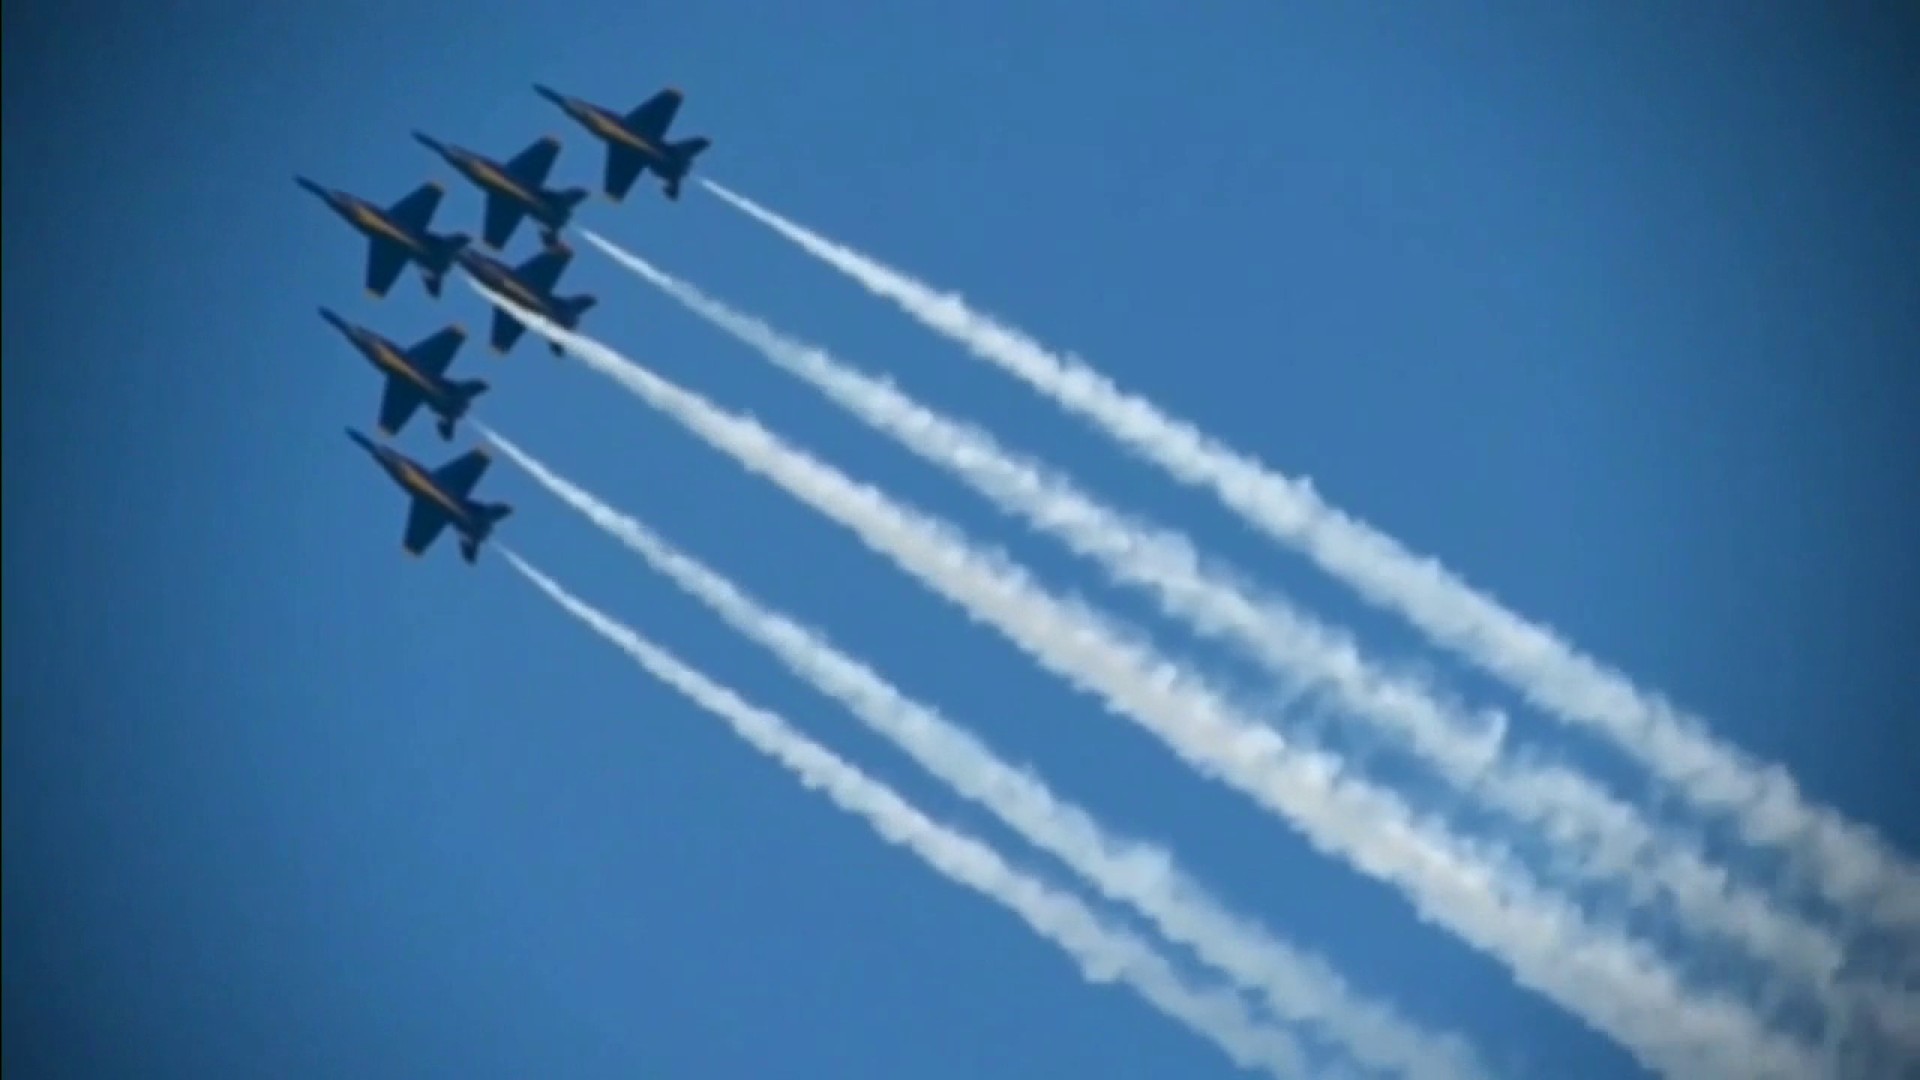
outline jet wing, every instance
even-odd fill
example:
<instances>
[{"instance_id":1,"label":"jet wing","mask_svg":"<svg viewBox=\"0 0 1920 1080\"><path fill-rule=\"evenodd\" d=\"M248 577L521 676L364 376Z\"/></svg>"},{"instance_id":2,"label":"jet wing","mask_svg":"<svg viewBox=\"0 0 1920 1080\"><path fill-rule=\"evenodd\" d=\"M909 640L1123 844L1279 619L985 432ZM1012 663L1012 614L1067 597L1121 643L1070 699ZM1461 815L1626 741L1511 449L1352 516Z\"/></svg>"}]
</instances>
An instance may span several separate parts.
<instances>
[{"instance_id":1,"label":"jet wing","mask_svg":"<svg viewBox=\"0 0 1920 1080\"><path fill-rule=\"evenodd\" d=\"M506 171L530 189L543 187L561 149L560 140L551 136L538 139L507 163Z\"/></svg>"},{"instance_id":2,"label":"jet wing","mask_svg":"<svg viewBox=\"0 0 1920 1080\"><path fill-rule=\"evenodd\" d=\"M416 387L401 376L390 374L386 380L379 409L378 421L382 434L390 438L399 432L424 402L424 397Z\"/></svg>"},{"instance_id":3,"label":"jet wing","mask_svg":"<svg viewBox=\"0 0 1920 1080\"><path fill-rule=\"evenodd\" d=\"M488 247L497 251L504 248L511 235L528 210L522 202L500 192L489 190L486 195L483 230L483 238Z\"/></svg>"},{"instance_id":4,"label":"jet wing","mask_svg":"<svg viewBox=\"0 0 1920 1080\"><path fill-rule=\"evenodd\" d=\"M442 509L427 499L416 496L409 509L403 537L403 548L410 554L418 556L424 553L434 542L449 523L451 519Z\"/></svg>"},{"instance_id":5,"label":"jet wing","mask_svg":"<svg viewBox=\"0 0 1920 1080\"><path fill-rule=\"evenodd\" d=\"M490 467L491 457L484 448L477 447L433 470L432 476L438 486L447 494L465 500Z\"/></svg>"},{"instance_id":6,"label":"jet wing","mask_svg":"<svg viewBox=\"0 0 1920 1080\"><path fill-rule=\"evenodd\" d=\"M437 376L444 374L456 354L466 339L466 330L458 325L451 325L423 339L407 350L407 355L422 372Z\"/></svg>"},{"instance_id":7,"label":"jet wing","mask_svg":"<svg viewBox=\"0 0 1920 1080\"><path fill-rule=\"evenodd\" d=\"M638 151L619 143L610 143L608 147L603 182L604 191L611 200L618 202L624 199L647 165L647 158Z\"/></svg>"},{"instance_id":8,"label":"jet wing","mask_svg":"<svg viewBox=\"0 0 1920 1080\"><path fill-rule=\"evenodd\" d=\"M630 112L625 118L625 124L634 133L651 142L661 143L674 120L684 97L678 89L667 88L660 91Z\"/></svg>"},{"instance_id":9,"label":"jet wing","mask_svg":"<svg viewBox=\"0 0 1920 1080\"><path fill-rule=\"evenodd\" d=\"M490 346L497 354L506 354L525 332L526 326L504 308L496 307L493 314Z\"/></svg>"},{"instance_id":10,"label":"jet wing","mask_svg":"<svg viewBox=\"0 0 1920 1080\"><path fill-rule=\"evenodd\" d=\"M390 290L407 264L409 257L408 250L396 242L381 236L370 237L365 284L369 293L376 297L384 297Z\"/></svg>"},{"instance_id":11,"label":"jet wing","mask_svg":"<svg viewBox=\"0 0 1920 1080\"><path fill-rule=\"evenodd\" d=\"M423 184L388 208L388 216L397 224L404 228L417 233L425 233L430 222L444 194L444 187L437 182L430 181Z\"/></svg>"},{"instance_id":12,"label":"jet wing","mask_svg":"<svg viewBox=\"0 0 1920 1080\"><path fill-rule=\"evenodd\" d=\"M515 269L515 276L528 288L543 296L551 296L562 274L570 263L574 253L568 247L556 245L544 249L528 259Z\"/></svg>"}]
</instances>

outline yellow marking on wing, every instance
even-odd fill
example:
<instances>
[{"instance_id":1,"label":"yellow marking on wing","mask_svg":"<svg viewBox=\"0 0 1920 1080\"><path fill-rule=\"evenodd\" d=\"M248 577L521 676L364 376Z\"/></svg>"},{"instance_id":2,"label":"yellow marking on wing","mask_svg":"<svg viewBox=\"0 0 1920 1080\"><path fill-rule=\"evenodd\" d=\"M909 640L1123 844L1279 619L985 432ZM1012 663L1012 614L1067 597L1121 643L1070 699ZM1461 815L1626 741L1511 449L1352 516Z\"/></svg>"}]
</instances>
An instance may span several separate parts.
<instances>
[{"instance_id":1,"label":"yellow marking on wing","mask_svg":"<svg viewBox=\"0 0 1920 1080\"><path fill-rule=\"evenodd\" d=\"M612 119L595 113L595 128L610 140L619 142L628 147L642 152L651 157L660 157L659 152L652 143L629 130L623 125Z\"/></svg>"},{"instance_id":2,"label":"yellow marking on wing","mask_svg":"<svg viewBox=\"0 0 1920 1080\"><path fill-rule=\"evenodd\" d=\"M371 232L378 233L415 252L423 250L414 237L396 226L381 214L363 206L356 206L355 211L355 219L362 227Z\"/></svg>"},{"instance_id":3,"label":"yellow marking on wing","mask_svg":"<svg viewBox=\"0 0 1920 1080\"><path fill-rule=\"evenodd\" d=\"M425 391L429 397L437 397L437 387L410 363L407 358L397 353L383 343L375 346L376 361L380 366L405 378Z\"/></svg>"},{"instance_id":4,"label":"yellow marking on wing","mask_svg":"<svg viewBox=\"0 0 1920 1080\"><path fill-rule=\"evenodd\" d=\"M460 506L439 489L432 479L410 465L403 464L401 468L408 488L426 497L443 508L456 520L466 521L467 516Z\"/></svg>"},{"instance_id":5,"label":"yellow marking on wing","mask_svg":"<svg viewBox=\"0 0 1920 1080\"><path fill-rule=\"evenodd\" d=\"M533 198L530 192L510 175L486 162L475 161L472 166L480 174L487 185L512 193L531 202Z\"/></svg>"},{"instance_id":6,"label":"yellow marking on wing","mask_svg":"<svg viewBox=\"0 0 1920 1080\"><path fill-rule=\"evenodd\" d=\"M540 297L514 278L507 278L502 281L506 291L513 294L512 298L518 300L522 306L536 311L543 311L546 306Z\"/></svg>"}]
</instances>

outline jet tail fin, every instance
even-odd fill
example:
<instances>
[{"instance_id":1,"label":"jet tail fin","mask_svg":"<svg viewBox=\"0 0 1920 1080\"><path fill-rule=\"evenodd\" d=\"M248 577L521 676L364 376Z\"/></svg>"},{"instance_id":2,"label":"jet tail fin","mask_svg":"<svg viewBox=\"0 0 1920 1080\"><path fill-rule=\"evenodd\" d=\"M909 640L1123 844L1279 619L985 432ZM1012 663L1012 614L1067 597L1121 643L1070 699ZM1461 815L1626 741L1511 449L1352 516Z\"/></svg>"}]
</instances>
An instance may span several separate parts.
<instances>
[{"instance_id":1,"label":"jet tail fin","mask_svg":"<svg viewBox=\"0 0 1920 1080\"><path fill-rule=\"evenodd\" d=\"M569 209L574 208L590 197L590 191L585 188L575 187L556 192L555 197L558 202Z\"/></svg>"},{"instance_id":2,"label":"jet tail fin","mask_svg":"<svg viewBox=\"0 0 1920 1080\"><path fill-rule=\"evenodd\" d=\"M484 520L484 527L479 529L472 535L461 535L459 543L459 548L462 558L470 564L476 561L481 542L491 533L493 527L513 513L513 506L500 501L499 503L477 503L474 507Z\"/></svg>"},{"instance_id":3,"label":"jet tail fin","mask_svg":"<svg viewBox=\"0 0 1920 1080\"><path fill-rule=\"evenodd\" d=\"M564 306L570 319L568 329L574 328L585 313L597 305L597 297L590 294L579 294L564 300Z\"/></svg>"},{"instance_id":4,"label":"jet tail fin","mask_svg":"<svg viewBox=\"0 0 1920 1080\"><path fill-rule=\"evenodd\" d=\"M670 201L679 201L683 179L690 173L694 159L711 145L711 141L704 137L692 137L666 145L671 163L665 174L664 193Z\"/></svg>"},{"instance_id":5,"label":"jet tail fin","mask_svg":"<svg viewBox=\"0 0 1920 1080\"><path fill-rule=\"evenodd\" d=\"M456 254L471 244L471 236L465 233L456 232L437 235L432 238L438 254L447 261L451 262Z\"/></svg>"},{"instance_id":6,"label":"jet tail fin","mask_svg":"<svg viewBox=\"0 0 1920 1080\"><path fill-rule=\"evenodd\" d=\"M430 296L436 298L441 297L444 278L454 263L459 252L470 244L471 237L464 233L429 234L429 242L433 245L435 256L433 265L421 265L422 279Z\"/></svg>"},{"instance_id":7,"label":"jet tail fin","mask_svg":"<svg viewBox=\"0 0 1920 1080\"><path fill-rule=\"evenodd\" d=\"M677 165L683 170L690 166L698 156L712 145L710 138L695 136L669 144L668 148Z\"/></svg>"}]
</instances>

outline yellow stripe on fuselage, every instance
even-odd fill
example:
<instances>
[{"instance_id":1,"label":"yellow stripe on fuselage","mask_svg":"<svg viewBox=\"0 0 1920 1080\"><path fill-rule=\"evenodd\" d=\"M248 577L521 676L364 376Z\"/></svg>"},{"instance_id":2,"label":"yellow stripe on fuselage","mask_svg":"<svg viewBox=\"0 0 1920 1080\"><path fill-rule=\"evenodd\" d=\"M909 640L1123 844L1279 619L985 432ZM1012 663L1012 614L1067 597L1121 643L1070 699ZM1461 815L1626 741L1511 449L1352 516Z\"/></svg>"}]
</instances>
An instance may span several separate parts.
<instances>
[{"instance_id":1,"label":"yellow stripe on fuselage","mask_svg":"<svg viewBox=\"0 0 1920 1080\"><path fill-rule=\"evenodd\" d=\"M404 357L383 343L376 343L374 350L377 365L403 377L422 389L429 398L437 398L437 386L427 378Z\"/></svg>"},{"instance_id":2,"label":"yellow stripe on fuselage","mask_svg":"<svg viewBox=\"0 0 1920 1080\"><path fill-rule=\"evenodd\" d=\"M419 241L410 234L396 226L381 214L364 206L356 206L354 212L355 219L363 228L380 234L416 252L424 251Z\"/></svg>"},{"instance_id":3,"label":"yellow stripe on fuselage","mask_svg":"<svg viewBox=\"0 0 1920 1080\"><path fill-rule=\"evenodd\" d=\"M537 201L534 195L525 187L510 175L495 167L490 163L476 160L469 163L483 184L491 188L510 194L529 203Z\"/></svg>"},{"instance_id":4,"label":"yellow stripe on fuselage","mask_svg":"<svg viewBox=\"0 0 1920 1080\"><path fill-rule=\"evenodd\" d=\"M663 156L660 150L650 141L634 133L618 122L596 112L593 116L593 125L598 133L607 138L656 158Z\"/></svg>"},{"instance_id":5,"label":"yellow stripe on fuselage","mask_svg":"<svg viewBox=\"0 0 1920 1080\"><path fill-rule=\"evenodd\" d=\"M548 310L548 305L543 298L511 276L502 275L493 283L499 291L511 294L509 298L514 300L524 307L543 314Z\"/></svg>"},{"instance_id":6,"label":"yellow stripe on fuselage","mask_svg":"<svg viewBox=\"0 0 1920 1080\"><path fill-rule=\"evenodd\" d=\"M455 520L464 522L468 520L465 510L436 485L431 478L409 463L401 463L399 467L403 478L403 484L407 489L425 497L434 502L449 513Z\"/></svg>"}]
</instances>

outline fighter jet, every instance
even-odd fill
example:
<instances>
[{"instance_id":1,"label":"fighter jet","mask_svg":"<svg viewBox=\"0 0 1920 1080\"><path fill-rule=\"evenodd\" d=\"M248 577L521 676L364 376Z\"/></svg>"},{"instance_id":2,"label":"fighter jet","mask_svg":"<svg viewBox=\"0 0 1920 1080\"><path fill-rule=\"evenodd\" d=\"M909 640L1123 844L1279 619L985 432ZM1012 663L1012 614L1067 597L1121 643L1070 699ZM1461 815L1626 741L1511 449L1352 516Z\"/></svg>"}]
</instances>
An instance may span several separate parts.
<instances>
[{"instance_id":1,"label":"fighter jet","mask_svg":"<svg viewBox=\"0 0 1920 1080\"><path fill-rule=\"evenodd\" d=\"M352 324L323 306L318 313L335 328L386 378L379 409L379 434L390 439L406 425L421 405L426 405L438 416L437 429L444 440L452 440L456 422L468 411L474 398L488 390L489 384L482 379L450 380L444 374L466 338L466 330L455 323L404 349L384 337L364 327Z\"/></svg>"},{"instance_id":2,"label":"fighter jet","mask_svg":"<svg viewBox=\"0 0 1920 1080\"><path fill-rule=\"evenodd\" d=\"M416 557L424 553L450 523L460 536L459 547L462 558L469 564L476 562L480 544L489 537L494 527L513 512L507 503L487 503L471 499L470 494L490 465L490 456L484 447L477 447L431 471L393 448L378 444L355 429L346 428L349 437L371 455L378 465L411 497L403 538L403 549Z\"/></svg>"},{"instance_id":3,"label":"fighter jet","mask_svg":"<svg viewBox=\"0 0 1920 1080\"><path fill-rule=\"evenodd\" d=\"M497 251L504 247L524 216L531 215L541 227L544 244L558 244L560 230L567 224L575 207L590 194L584 188L554 190L543 187L560 150L560 140L550 136L537 140L505 164L455 145L446 144L416 130L415 139L444 158L458 172L482 190L485 196L483 240L488 248Z\"/></svg>"},{"instance_id":4,"label":"fighter jet","mask_svg":"<svg viewBox=\"0 0 1920 1080\"><path fill-rule=\"evenodd\" d=\"M597 297L586 294L558 298L553 291L573 256L572 250L563 243L544 249L516 267L511 267L471 249L462 250L458 256L459 264L478 284L551 322L569 330L577 327L582 315L597 303ZM495 353L504 356L525 332L527 326L503 308L496 306L492 322L490 346ZM557 357L565 352L558 343L549 342L550 351Z\"/></svg>"},{"instance_id":5,"label":"fighter jet","mask_svg":"<svg viewBox=\"0 0 1920 1080\"><path fill-rule=\"evenodd\" d=\"M428 182L385 209L353 194L324 187L307 178L296 176L299 185L317 196L370 241L365 286L374 298L384 297L410 259L419 266L429 296L439 297L444 277L455 257L469 242L467 234L434 234L428 229L445 190L438 182Z\"/></svg>"},{"instance_id":6,"label":"fighter jet","mask_svg":"<svg viewBox=\"0 0 1920 1080\"><path fill-rule=\"evenodd\" d=\"M665 139L684 97L677 88L663 89L623 117L608 109L536 84L535 91L561 107L566 114L607 145L603 193L614 202L622 201L643 170L650 169L663 178L666 198L677 201L682 181L690 171L695 157L711 145L709 138L693 137L672 143Z\"/></svg>"}]
</instances>

